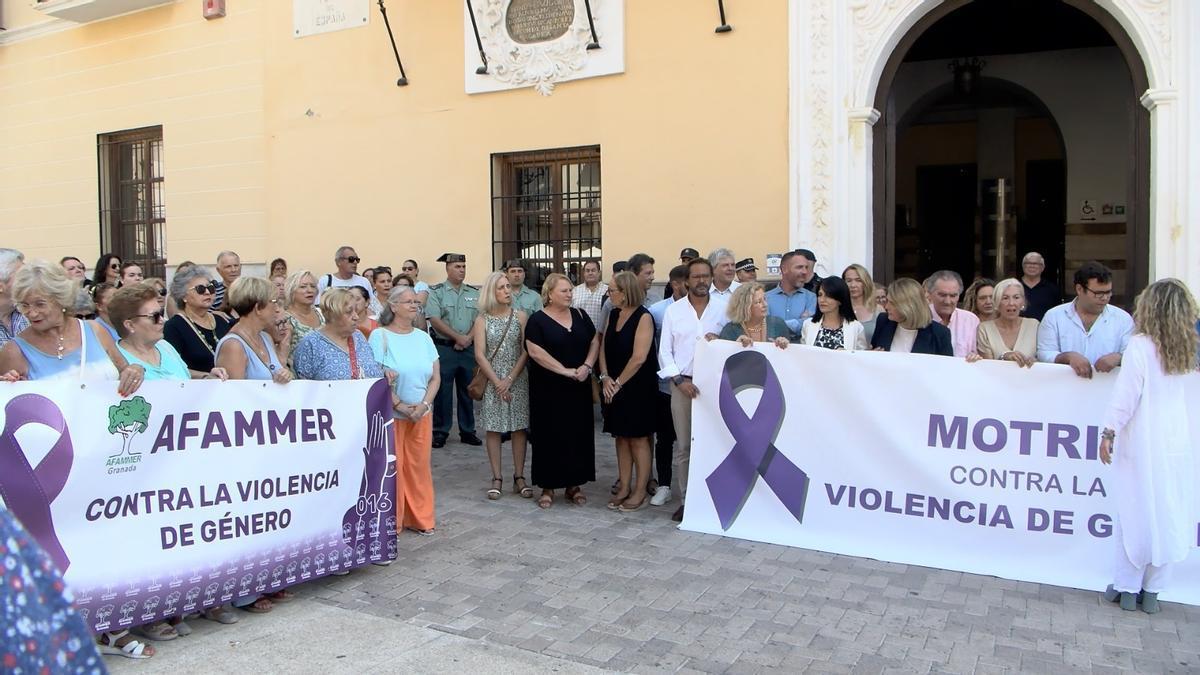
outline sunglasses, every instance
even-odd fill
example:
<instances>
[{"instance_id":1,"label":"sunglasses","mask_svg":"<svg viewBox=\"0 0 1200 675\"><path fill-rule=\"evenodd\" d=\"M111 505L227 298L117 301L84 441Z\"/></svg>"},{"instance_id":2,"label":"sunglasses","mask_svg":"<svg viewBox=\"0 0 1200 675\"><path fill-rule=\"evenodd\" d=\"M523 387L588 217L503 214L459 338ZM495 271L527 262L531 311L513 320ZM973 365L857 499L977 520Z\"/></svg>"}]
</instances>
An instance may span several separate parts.
<instances>
[{"instance_id":1,"label":"sunglasses","mask_svg":"<svg viewBox=\"0 0 1200 675\"><path fill-rule=\"evenodd\" d=\"M211 282L208 284L199 284L193 287L193 289L196 293L202 295L216 293L216 287L215 283Z\"/></svg>"},{"instance_id":2,"label":"sunglasses","mask_svg":"<svg viewBox=\"0 0 1200 675\"><path fill-rule=\"evenodd\" d=\"M158 289L158 294L160 297L164 297L167 295L167 291L165 288L162 288Z\"/></svg>"},{"instance_id":3,"label":"sunglasses","mask_svg":"<svg viewBox=\"0 0 1200 675\"><path fill-rule=\"evenodd\" d=\"M132 316L151 319L153 323L158 324L163 322L165 318L165 312L160 310L149 314L136 314Z\"/></svg>"},{"instance_id":4,"label":"sunglasses","mask_svg":"<svg viewBox=\"0 0 1200 675\"><path fill-rule=\"evenodd\" d=\"M120 263L115 262L110 264L109 269L118 270L120 269Z\"/></svg>"},{"instance_id":5,"label":"sunglasses","mask_svg":"<svg viewBox=\"0 0 1200 675\"><path fill-rule=\"evenodd\" d=\"M354 264L358 264L361 260L361 258L357 256L350 256L342 258L350 263Z\"/></svg>"}]
</instances>

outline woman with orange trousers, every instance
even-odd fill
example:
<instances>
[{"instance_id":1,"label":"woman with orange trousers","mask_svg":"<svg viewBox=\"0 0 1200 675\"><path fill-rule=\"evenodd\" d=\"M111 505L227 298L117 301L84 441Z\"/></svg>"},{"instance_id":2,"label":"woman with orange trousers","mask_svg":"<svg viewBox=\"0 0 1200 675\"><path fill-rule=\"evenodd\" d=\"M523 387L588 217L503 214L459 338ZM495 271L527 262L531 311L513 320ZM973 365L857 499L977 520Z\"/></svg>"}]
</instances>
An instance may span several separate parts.
<instances>
[{"instance_id":1,"label":"woman with orange trousers","mask_svg":"<svg viewBox=\"0 0 1200 675\"><path fill-rule=\"evenodd\" d=\"M421 535L433 535L435 523L435 499L431 468L432 428L431 401L435 398L440 385L440 372L436 348L428 334L413 327L420 314L420 306L413 288L396 286L388 296L388 301L380 316L380 327L371 333L369 343L377 360L383 367L396 373L392 395L394 414L397 490L397 523Z\"/></svg>"}]
</instances>

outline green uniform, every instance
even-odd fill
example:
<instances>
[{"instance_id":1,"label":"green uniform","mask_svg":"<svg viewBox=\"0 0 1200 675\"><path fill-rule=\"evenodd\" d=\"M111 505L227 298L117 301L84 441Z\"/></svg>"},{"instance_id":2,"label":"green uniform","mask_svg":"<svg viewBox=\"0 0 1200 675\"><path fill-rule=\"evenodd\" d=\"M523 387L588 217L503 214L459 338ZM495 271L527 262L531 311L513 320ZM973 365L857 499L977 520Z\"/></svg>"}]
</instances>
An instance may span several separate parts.
<instances>
[{"instance_id":1,"label":"green uniform","mask_svg":"<svg viewBox=\"0 0 1200 675\"><path fill-rule=\"evenodd\" d=\"M478 312L479 288L463 283L457 290L448 283L444 282L430 286L425 311L426 317L437 318L447 323L452 330L464 335L469 335ZM448 339L447 335L438 337Z\"/></svg>"},{"instance_id":2,"label":"green uniform","mask_svg":"<svg viewBox=\"0 0 1200 675\"><path fill-rule=\"evenodd\" d=\"M512 300L513 308L523 311L527 317L538 311L543 310L543 302L540 294L527 287L522 284L520 292L515 294Z\"/></svg>"},{"instance_id":3,"label":"green uniform","mask_svg":"<svg viewBox=\"0 0 1200 675\"><path fill-rule=\"evenodd\" d=\"M444 440L452 426L456 398L460 434L475 434L474 402L467 393L467 387L474 376L475 358L473 345L464 350L456 350L452 339L430 330L438 352L441 385L434 402L433 417L433 434ZM425 312L427 317L440 319L448 324L450 328L462 335L470 335L473 323L478 313L479 289L464 283L457 289L448 283L443 282L430 287Z\"/></svg>"}]
</instances>

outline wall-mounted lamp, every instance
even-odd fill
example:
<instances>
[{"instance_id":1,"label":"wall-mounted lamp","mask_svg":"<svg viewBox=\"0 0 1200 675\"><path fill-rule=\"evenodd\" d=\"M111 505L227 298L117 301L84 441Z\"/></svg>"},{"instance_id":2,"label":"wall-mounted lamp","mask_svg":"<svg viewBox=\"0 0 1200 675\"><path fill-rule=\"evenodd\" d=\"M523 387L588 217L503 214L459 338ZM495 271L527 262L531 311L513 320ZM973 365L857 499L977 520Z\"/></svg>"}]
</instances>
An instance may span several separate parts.
<instances>
[{"instance_id":1,"label":"wall-mounted lamp","mask_svg":"<svg viewBox=\"0 0 1200 675\"><path fill-rule=\"evenodd\" d=\"M955 92L963 97L971 97L977 92L981 71L986 65L986 61L973 56L961 60L957 58L950 61L947 67L952 73Z\"/></svg>"}]
</instances>

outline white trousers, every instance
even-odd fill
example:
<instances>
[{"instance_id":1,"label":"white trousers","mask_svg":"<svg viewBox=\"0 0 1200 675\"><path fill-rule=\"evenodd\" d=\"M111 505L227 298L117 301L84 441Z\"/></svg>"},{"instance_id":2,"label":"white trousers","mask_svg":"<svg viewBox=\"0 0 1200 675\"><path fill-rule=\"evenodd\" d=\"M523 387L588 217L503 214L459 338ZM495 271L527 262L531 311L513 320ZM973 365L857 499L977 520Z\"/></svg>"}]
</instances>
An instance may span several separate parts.
<instances>
[{"instance_id":1,"label":"white trousers","mask_svg":"<svg viewBox=\"0 0 1200 675\"><path fill-rule=\"evenodd\" d=\"M1118 518L1114 523L1113 540L1115 547L1113 585L1114 589L1120 592L1137 593L1142 590L1153 593L1160 593L1168 585L1173 565L1156 566L1148 564L1140 567L1132 563L1129 559L1124 548L1120 523Z\"/></svg>"}]
</instances>

